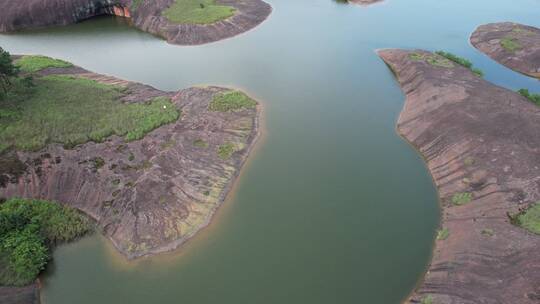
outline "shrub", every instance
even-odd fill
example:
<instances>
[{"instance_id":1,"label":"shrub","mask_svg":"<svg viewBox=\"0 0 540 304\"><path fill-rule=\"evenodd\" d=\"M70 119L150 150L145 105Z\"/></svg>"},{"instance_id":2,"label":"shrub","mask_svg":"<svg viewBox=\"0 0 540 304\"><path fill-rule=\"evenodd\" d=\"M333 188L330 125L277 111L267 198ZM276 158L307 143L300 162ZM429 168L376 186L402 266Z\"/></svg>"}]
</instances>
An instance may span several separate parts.
<instances>
[{"instance_id":1,"label":"shrub","mask_svg":"<svg viewBox=\"0 0 540 304\"><path fill-rule=\"evenodd\" d=\"M474 68L472 62L462 57L460 57L451 53L442 51L438 51L435 53L450 60L458 64L467 68L473 72L476 76L483 77L483 74L484 75L482 71L476 68Z\"/></svg>"},{"instance_id":2,"label":"shrub","mask_svg":"<svg viewBox=\"0 0 540 304\"><path fill-rule=\"evenodd\" d=\"M515 219L514 223L536 234L540 234L540 201L534 204L523 212L514 217Z\"/></svg>"},{"instance_id":3,"label":"shrub","mask_svg":"<svg viewBox=\"0 0 540 304\"><path fill-rule=\"evenodd\" d=\"M33 281L44 268L50 256L49 247L60 242L70 241L88 232L91 226L88 219L74 209L46 201L13 198L0 205L0 285L24 285Z\"/></svg>"},{"instance_id":4,"label":"shrub","mask_svg":"<svg viewBox=\"0 0 540 304\"><path fill-rule=\"evenodd\" d=\"M173 23L182 24L211 24L228 18L234 15L235 11L236 11L234 7L225 5L219 5L213 0L175 0L175 2L167 9L163 12L163 16Z\"/></svg>"},{"instance_id":5,"label":"shrub","mask_svg":"<svg viewBox=\"0 0 540 304\"><path fill-rule=\"evenodd\" d=\"M449 236L449 232L448 228L442 228L444 229L440 229L437 233L437 235L436 239L439 240L446 240Z\"/></svg>"},{"instance_id":6,"label":"shrub","mask_svg":"<svg viewBox=\"0 0 540 304\"><path fill-rule=\"evenodd\" d=\"M454 205L463 205L469 203L472 199L472 193L466 192L462 193L456 193L452 196L451 200Z\"/></svg>"},{"instance_id":7,"label":"shrub","mask_svg":"<svg viewBox=\"0 0 540 304\"><path fill-rule=\"evenodd\" d=\"M521 89L517 92L526 98L530 101L534 103L539 106L540 106L540 94L531 94L528 89Z\"/></svg>"}]
</instances>

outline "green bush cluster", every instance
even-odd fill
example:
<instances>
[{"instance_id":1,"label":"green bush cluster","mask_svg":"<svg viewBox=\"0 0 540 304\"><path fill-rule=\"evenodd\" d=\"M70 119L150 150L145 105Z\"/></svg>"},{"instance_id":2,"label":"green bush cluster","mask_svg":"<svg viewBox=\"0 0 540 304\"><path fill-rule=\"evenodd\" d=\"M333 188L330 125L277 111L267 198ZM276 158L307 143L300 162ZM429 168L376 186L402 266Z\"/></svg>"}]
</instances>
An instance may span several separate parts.
<instances>
[{"instance_id":1,"label":"green bush cluster","mask_svg":"<svg viewBox=\"0 0 540 304\"><path fill-rule=\"evenodd\" d=\"M58 243L70 241L88 232L91 226L90 221L76 210L48 201L14 198L0 204L0 285L11 285L20 286L32 282L45 267L50 257L50 248Z\"/></svg>"},{"instance_id":2,"label":"green bush cluster","mask_svg":"<svg viewBox=\"0 0 540 304\"><path fill-rule=\"evenodd\" d=\"M512 37L505 37L500 40L500 45L507 51L511 53L513 53L518 50L522 48L521 44L518 41L518 40Z\"/></svg>"},{"instance_id":3,"label":"green bush cluster","mask_svg":"<svg viewBox=\"0 0 540 304\"><path fill-rule=\"evenodd\" d=\"M472 201L472 193L468 192L463 192L465 193L456 193L452 196L451 200L454 205L463 205L468 203Z\"/></svg>"},{"instance_id":4,"label":"green bush cluster","mask_svg":"<svg viewBox=\"0 0 540 304\"><path fill-rule=\"evenodd\" d=\"M467 68L473 72L476 76L483 77L483 74L484 75L482 71L476 68L474 68L472 62L462 57L460 57L451 53L442 51L438 51L435 53L450 60L458 64Z\"/></svg>"},{"instance_id":5,"label":"green bush cluster","mask_svg":"<svg viewBox=\"0 0 540 304\"><path fill-rule=\"evenodd\" d=\"M539 106L540 106L540 94L538 94L530 93L528 89L521 89L517 92L535 104Z\"/></svg>"},{"instance_id":6,"label":"green bush cluster","mask_svg":"<svg viewBox=\"0 0 540 304\"><path fill-rule=\"evenodd\" d=\"M214 111L223 112L227 112L238 111L243 109L247 109L256 107L257 102L242 92L233 90L232 90L216 94L215 94L212 100L209 105L209 110Z\"/></svg>"}]
</instances>

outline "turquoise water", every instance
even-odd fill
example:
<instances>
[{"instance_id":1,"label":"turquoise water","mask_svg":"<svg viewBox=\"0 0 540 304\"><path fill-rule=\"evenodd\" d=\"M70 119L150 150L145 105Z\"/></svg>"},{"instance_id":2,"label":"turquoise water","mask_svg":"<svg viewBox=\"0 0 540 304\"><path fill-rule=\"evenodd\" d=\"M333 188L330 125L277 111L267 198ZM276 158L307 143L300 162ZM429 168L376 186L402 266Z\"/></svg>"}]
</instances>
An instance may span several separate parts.
<instances>
[{"instance_id":1,"label":"turquoise water","mask_svg":"<svg viewBox=\"0 0 540 304\"><path fill-rule=\"evenodd\" d=\"M235 188L211 226L175 253L157 256L128 263L117 255L106 240L96 235L56 249L53 263L42 278L44 303L235 303L398 303L410 293L427 267L439 218L439 208L433 183L421 159L411 147L395 133L395 122L403 104L404 97L391 73L373 51L386 47L441 49L469 58L486 73L486 79L512 89L524 87L540 92L539 82L506 69L469 46L468 37L478 24L509 20L540 26L540 1L523 0L519 3L487 0L465 1L391 0L369 7L340 4L330 0L271 0L274 12L267 21L253 31L228 40L196 47L175 46L129 27L120 19L98 18L67 27L0 37L0 45L13 53L43 54L68 60L91 70L149 84L164 90L176 90L198 84L215 84L242 88L264 103L264 133Z\"/></svg>"}]
</instances>

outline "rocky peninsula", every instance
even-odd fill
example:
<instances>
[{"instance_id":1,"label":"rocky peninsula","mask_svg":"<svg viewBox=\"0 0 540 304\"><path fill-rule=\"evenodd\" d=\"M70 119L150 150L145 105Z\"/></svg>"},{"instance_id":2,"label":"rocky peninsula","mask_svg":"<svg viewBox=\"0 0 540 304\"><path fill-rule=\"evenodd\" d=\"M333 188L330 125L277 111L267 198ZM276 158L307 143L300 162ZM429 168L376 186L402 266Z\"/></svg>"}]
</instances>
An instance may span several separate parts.
<instances>
[{"instance_id":1,"label":"rocky peninsula","mask_svg":"<svg viewBox=\"0 0 540 304\"><path fill-rule=\"evenodd\" d=\"M471 44L489 57L511 69L529 76L540 78L540 29L530 26L509 22L503 22L501 23L494 23L482 25L475 30L470 38Z\"/></svg>"},{"instance_id":2,"label":"rocky peninsula","mask_svg":"<svg viewBox=\"0 0 540 304\"><path fill-rule=\"evenodd\" d=\"M540 108L518 94L487 82L469 69L430 52L386 49L377 51L379 55L393 71L406 96L405 104L397 122L397 130L424 158L438 190L442 207L442 220L431 263L425 277L409 300L412 303L506 303L527 304L538 303L540 295L540 236L514 224L517 216L540 200Z\"/></svg>"},{"instance_id":3,"label":"rocky peninsula","mask_svg":"<svg viewBox=\"0 0 540 304\"><path fill-rule=\"evenodd\" d=\"M270 14L272 10L271 6L261 0L240 1L236 0L212 0L190 1L164 0L64 0L23 0L19 1L0 1L0 32L10 32L71 24L100 15L112 15L130 18L133 25L141 30L166 39L169 43L183 45L197 45L216 41L232 37L252 29L264 21Z\"/></svg>"}]
</instances>

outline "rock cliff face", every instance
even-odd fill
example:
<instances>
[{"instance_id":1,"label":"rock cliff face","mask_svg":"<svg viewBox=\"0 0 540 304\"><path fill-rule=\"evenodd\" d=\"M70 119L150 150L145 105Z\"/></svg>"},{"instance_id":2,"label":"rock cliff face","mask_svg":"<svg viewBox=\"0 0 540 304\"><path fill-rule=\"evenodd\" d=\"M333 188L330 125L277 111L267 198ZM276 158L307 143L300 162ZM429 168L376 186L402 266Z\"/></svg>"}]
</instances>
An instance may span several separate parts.
<instances>
[{"instance_id":1,"label":"rock cliff face","mask_svg":"<svg viewBox=\"0 0 540 304\"><path fill-rule=\"evenodd\" d=\"M0 156L4 165L0 171L3 182L0 186L0 197L22 197L54 200L78 208L96 220L103 233L109 237L119 251L129 258L175 249L207 224L228 193L258 134L258 107L234 112L217 112L208 110L208 106L214 95L227 89L215 87L191 88L174 93L160 91L151 87L89 72L77 67L43 70L44 74L66 74L92 79L104 83L114 84L125 88L124 102L141 102L157 96L168 96L182 112L181 117L177 122L157 128L139 141L125 142L121 137L113 137L102 143L89 143L68 149L52 144L38 152L12 152ZM232 157L220 157L218 150L223 145L234 147Z\"/></svg>"},{"instance_id":2,"label":"rock cliff face","mask_svg":"<svg viewBox=\"0 0 540 304\"><path fill-rule=\"evenodd\" d=\"M540 198L540 109L516 93L491 84L476 76L466 68L454 64L443 66L432 60L436 55L424 51L382 50L378 54L393 69L406 96L405 105L397 123L397 130L405 138L422 154L437 186L442 206L442 228L448 229L448 238L436 241L432 262L428 271L410 301L416 303L431 296L434 303L456 304L503 303L526 304L539 303L540 293L540 237L510 223L508 214L515 214Z\"/></svg>"},{"instance_id":3,"label":"rock cliff face","mask_svg":"<svg viewBox=\"0 0 540 304\"><path fill-rule=\"evenodd\" d=\"M39 291L38 284L36 283L31 285L23 287L0 287L0 303L7 304L40 304L39 295Z\"/></svg>"},{"instance_id":4,"label":"rock cliff face","mask_svg":"<svg viewBox=\"0 0 540 304\"><path fill-rule=\"evenodd\" d=\"M472 45L496 61L514 70L533 77L540 78L540 29L534 27L508 22L502 23L494 23L480 26L475 30L470 39Z\"/></svg>"},{"instance_id":5,"label":"rock cliff face","mask_svg":"<svg viewBox=\"0 0 540 304\"><path fill-rule=\"evenodd\" d=\"M234 7L236 10L235 15L227 19L206 25L190 24L174 24L160 14L172 4L175 0L141 0L135 5L132 0L30 0L8 1L0 1L0 32L11 32L20 30L40 28L48 26L72 24L92 17L107 14L131 18L134 26L142 30L164 38L170 43L184 45L194 45L207 43L231 37L247 31L258 25L268 17L272 10L271 6L261 0L240 1L236 0L217 0L218 3Z\"/></svg>"}]
</instances>

